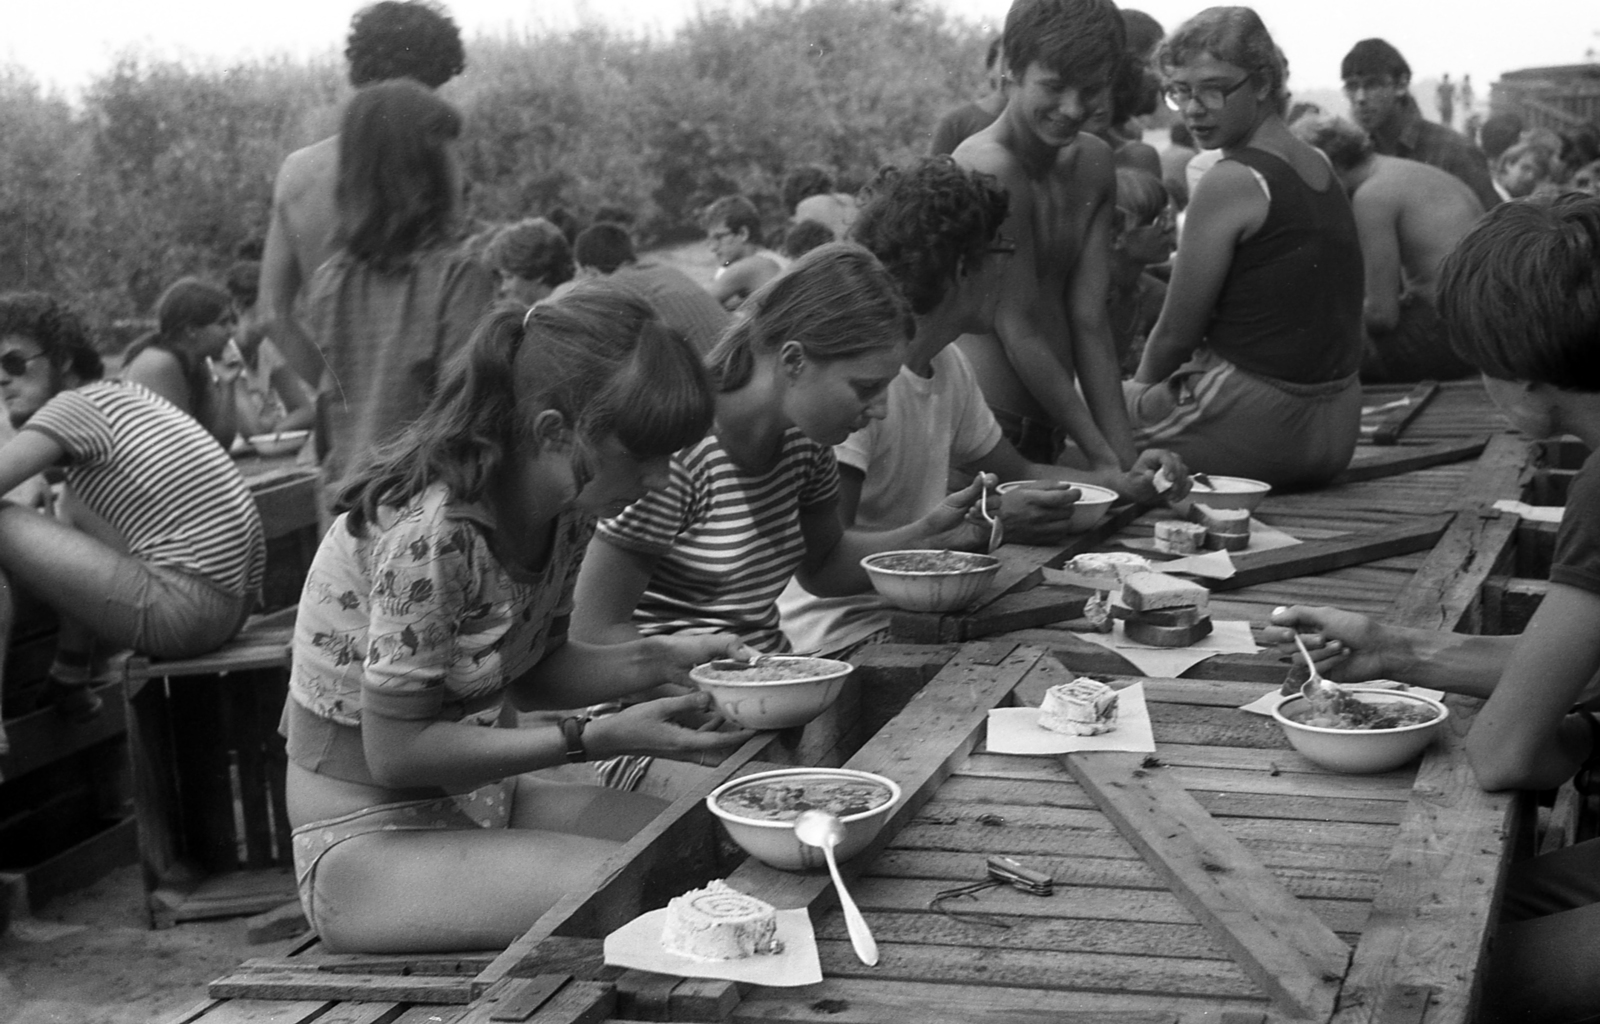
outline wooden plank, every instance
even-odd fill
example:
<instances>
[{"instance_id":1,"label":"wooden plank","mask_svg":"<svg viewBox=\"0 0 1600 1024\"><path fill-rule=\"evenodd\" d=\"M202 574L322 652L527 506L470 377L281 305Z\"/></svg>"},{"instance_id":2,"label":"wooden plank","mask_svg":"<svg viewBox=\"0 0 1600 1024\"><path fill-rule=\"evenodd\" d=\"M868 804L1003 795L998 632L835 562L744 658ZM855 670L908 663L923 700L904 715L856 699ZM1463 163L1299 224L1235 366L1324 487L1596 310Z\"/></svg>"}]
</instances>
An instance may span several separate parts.
<instances>
[{"instance_id":1,"label":"wooden plank","mask_svg":"<svg viewBox=\"0 0 1600 1024\"><path fill-rule=\"evenodd\" d=\"M10 741L10 752L0 756L0 783L16 779L46 765L54 763L125 732L127 719L118 681L95 685L94 691L104 705L102 713L87 723L71 723L50 706L7 720L5 729Z\"/></svg>"},{"instance_id":2,"label":"wooden plank","mask_svg":"<svg viewBox=\"0 0 1600 1024\"><path fill-rule=\"evenodd\" d=\"M1338 487L1354 483L1397 476L1436 466L1456 463L1480 456L1489 441L1489 435L1474 440L1459 442L1448 442L1423 446L1387 447L1359 447L1349 467L1334 480L1329 487Z\"/></svg>"},{"instance_id":3,"label":"wooden plank","mask_svg":"<svg viewBox=\"0 0 1600 1024\"><path fill-rule=\"evenodd\" d=\"M1348 947L1284 888L1283 884L1161 770L1141 768L1142 755L1111 753L1065 755L1061 761L1154 869L1170 883L1175 893L1279 1007L1294 1016L1325 1020L1332 1012L1351 953Z\"/></svg>"},{"instance_id":4,"label":"wooden plank","mask_svg":"<svg viewBox=\"0 0 1600 1024\"><path fill-rule=\"evenodd\" d=\"M1331 540L1315 540L1292 546L1235 558L1236 574L1225 580L1208 581L1207 586L1214 592L1230 591L1274 581L1319 574L1380 559L1429 549L1442 537L1452 518L1450 514L1439 514L1379 530L1362 532Z\"/></svg>"},{"instance_id":5,"label":"wooden plank","mask_svg":"<svg viewBox=\"0 0 1600 1024\"><path fill-rule=\"evenodd\" d=\"M1405 404L1390 411L1372 425L1371 438L1373 444L1381 446L1395 445L1404 430L1438 394L1440 385L1433 381L1425 381L1417 384L1403 399ZM1367 425L1363 423L1362 432L1367 433Z\"/></svg>"},{"instance_id":6,"label":"wooden plank","mask_svg":"<svg viewBox=\"0 0 1600 1024\"><path fill-rule=\"evenodd\" d=\"M840 869L851 878L890 842L897 831L912 818L964 756L975 746L990 709L1001 704L1024 676L1047 656L1037 649L978 643L968 644L905 708L847 763L847 767L886 775L900 784L904 795L874 842ZM809 907L832 888L827 874L802 874L770 868L751 857L729 876L728 884L783 908Z\"/></svg>"},{"instance_id":7,"label":"wooden plank","mask_svg":"<svg viewBox=\"0 0 1600 1024\"><path fill-rule=\"evenodd\" d=\"M213 998L233 998L295 1000L320 999L366 1001L404 1001L452 1004L465 1004L471 1001L471 979L459 977L406 976L381 974L335 974L313 970L291 971L251 971L232 974L209 983L208 992Z\"/></svg>"},{"instance_id":8,"label":"wooden plank","mask_svg":"<svg viewBox=\"0 0 1600 1024\"><path fill-rule=\"evenodd\" d=\"M742 999L739 987L735 983L714 979L691 979L683 979L673 990L670 999L670 1019L677 1021L723 1021L730 1017Z\"/></svg>"},{"instance_id":9,"label":"wooden plank","mask_svg":"<svg viewBox=\"0 0 1600 1024\"><path fill-rule=\"evenodd\" d=\"M529 979L507 979L499 990L486 998L497 995L496 1004L490 1011L490 1020L496 1022L525 1022L572 979L567 975L540 975Z\"/></svg>"},{"instance_id":10,"label":"wooden plank","mask_svg":"<svg viewBox=\"0 0 1600 1024\"><path fill-rule=\"evenodd\" d=\"M231 999L214 1005L199 1020L200 1024L310 1024L330 1007L329 1001L316 999L285 1001L266 999Z\"/></svg>"},{"instance_id":11,"label":"wooden plank","mask_svg":"<svg viewBox=\"0 0 1600 1024\"><path fill-rule=\"evenodd\" d=\"M1491 509L1462 512L1447 534L1441 539L1425 564L1391 606L1386 620L1420 628L1453 631L1465 623L1469 611L1479 600L1484 583L1505 559L1517 525L1517 518Z\"/></svg>"},{"instance_id":12,"label":"wooden plank","mask_svg":"<svg viewBox=\"0 0 1600 1024\"><path fill-rule=\"evenodd\" d=\"M563 987L529 1019L529 1024L598 1024L611 1016L617 1002L616 987L610 983L574 980Z\"/></svg>"},{"instance_id":13,"label":"wooden plank","mask_svg":"<svg viewBox=\"0 0 1600 1024\"><path fill-rule=\"evenodd\" d=\"M1498 434L1491 438L1489 444L1459 489L1455 508L1472 508L1506 498L1520 499L1523 485L1532 473L1533 449L1528 441L1512 434Z\"/></svg>"}]
</instances>

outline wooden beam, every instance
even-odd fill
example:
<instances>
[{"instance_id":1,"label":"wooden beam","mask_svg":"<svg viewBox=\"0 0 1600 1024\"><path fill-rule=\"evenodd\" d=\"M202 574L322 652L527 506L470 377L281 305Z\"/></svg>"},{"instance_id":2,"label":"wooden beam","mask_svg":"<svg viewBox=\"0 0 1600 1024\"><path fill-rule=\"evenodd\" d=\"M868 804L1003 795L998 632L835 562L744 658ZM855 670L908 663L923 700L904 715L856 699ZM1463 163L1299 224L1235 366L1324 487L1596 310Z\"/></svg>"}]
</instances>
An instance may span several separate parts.
<instances>
[{"instance_id":1,"label":"wooden beam","mask_svg":"<svg viewBox=\"0 0 1600 1024\"><path fill-rule=\"evenodd\" d=\"M1308 541L1298 545L1236 557L1236 575L1224 580L1208 581L1207 585L1214 592L1235 590L1268 582L1318 574L1380 559L1429 549L1443 536L1453 515L1444 513L1422 518L1384 529L1321 540Z\"/></svg>"},{"instance_id":2,"label":"wooden beam","mask_svg":"<svg viewBox=\"0 0 1600 1024\"><path fill-rule=\"evenodd\" d=\"M1143 755L1105 752L1062 756L1060 761L1157 874L1282 1011L1294 1017L1324 1021L1331 1015L1350 957L1350 949L1162 768L1142 768Z\"/></svg>"},{"instance_id":3,"label":"wooden beam","mask_svg":"<svg viewBox=\"0 0 1600 1024\"><path fill-rule=\"evenodd\" d=\"M1403 399L1405 404L1394 409L1372 424L1370 431L1372 443L1381 446L1396 445L1401 433L1433 399L1439 391L1439 383L1432 381L1425 381L1417 384ZM1362 424L1362 434L1369 433L1368 424Z\"/></svg>"},{"instance_id":4,"label":"wooden beam","mask_svg":"<svg viewBox=\"0 0 1600 1024\"><path fill-rule=\"evenodd\" d=\"M1473 441L1444 443L1424 446L1386 447L1369 447L1359 448L1349 467L1332 482L1333 486L1384 478L1440 465L1450 464L1477 457L1483 452L1489 441L1490 436L1486 435Z\"/></svg>"}]
</instances>

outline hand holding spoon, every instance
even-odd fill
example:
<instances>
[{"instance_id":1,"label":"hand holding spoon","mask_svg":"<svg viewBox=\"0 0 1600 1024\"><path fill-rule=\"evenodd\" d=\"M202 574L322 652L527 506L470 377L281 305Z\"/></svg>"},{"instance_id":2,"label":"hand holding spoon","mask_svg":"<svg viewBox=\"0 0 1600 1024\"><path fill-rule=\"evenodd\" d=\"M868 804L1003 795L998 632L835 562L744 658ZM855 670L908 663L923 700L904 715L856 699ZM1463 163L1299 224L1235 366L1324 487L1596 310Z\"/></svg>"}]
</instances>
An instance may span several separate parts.
<instances>
[{"instance_id":1,"label":"hand holding spoon","mask_svg":"<svg viewBox=\"0 0 1600 1024\"><path fill-rule=\"evenodd\" d=\"M853 948L861 961L868 966L875 966L879 959L877 946L868 926L845 886L839 871L833 848L844 837L844 825L838 817L824 810L812 809L801 812L794 822L795 833L802 843L822 848L837 892Z\"/></svg>"},{"instance_id":2,"label":"hand holding spoon","mask_svg":"<svg viewBox=\"0 0 1600 1024\"><path fill-rule=\"evenodd\" d=\"M1298 632L1293 634L1295 642L1304 658L1309 672L1309 677L1301 689L1302 695L1309 701L1320 706L1326 706L1343 699L1344 692L1341 687L1324 679L1319 672Z\"/></svg>"}]
</instances>

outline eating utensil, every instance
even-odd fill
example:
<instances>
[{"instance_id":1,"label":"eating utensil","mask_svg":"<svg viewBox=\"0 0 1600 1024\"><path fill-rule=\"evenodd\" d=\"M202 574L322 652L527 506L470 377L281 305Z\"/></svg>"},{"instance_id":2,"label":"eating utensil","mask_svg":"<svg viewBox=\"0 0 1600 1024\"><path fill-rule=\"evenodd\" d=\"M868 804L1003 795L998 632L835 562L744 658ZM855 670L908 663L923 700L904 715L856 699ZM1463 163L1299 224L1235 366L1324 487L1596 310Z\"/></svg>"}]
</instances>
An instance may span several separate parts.
<instances>
[{"instance_id":1,"label":"eating utensil","mask_svg":"<svg viewBox=\"0 0 1600 1024\"><path fill-rule=\"evenodd\" d=\"M1335 702L1343 698L1344 690L1336 684L1329 682L1320 675L1299 633L1295 631L1293 635L1295 642L1304 658L1309 672L1309 677L1301 688L1301 693L1308 701L1324 705Z\"/></svg>"},{"instance_id":2,"label":"eating utensil","mask_svg":"<svg viewBox=\"0 0 1600 1024\"><path fill-rule=\"evenodd\" d=\"M1191 480L1199 483L1209 490L1216 491L1216 486L1207 474L1199 472L1192 472L1190 475Z\"/></svg>"},{"instance_id":3,"label":"eating utensil","mask_svg":"<svg viewBox=\"0 0 1600 1024\"><path fill-rule=\"evenodd\" d=\"M847 889L838 868L833 848L845 835L843 822L835 815L821 809L810 809L800 813L794 821L794 832L801 843L822 848L838 895L852 945L857 956L866 965L875 966L880 960L877 945L865 920Z\"/></svg>"},{"instance_id":4,"label":"eating utensil","mask_svg":"<svg viewBox=\"0 0 1600 1024\"><path fill-rule=\"evenodd\" d=\"M991 554L1003 544L1003 532L1001 520L998 516L990 512L987 506L988 487L985 483L980 493L980 515L990 523L990 533L987 551Z\"/></svg>"},{"instance_id":5,"label":"eating utensil","mask_svg":"<svg viewBox=\"0 0 1600 1024\"><path fill-rule=\"evenodd\" d=\"M715 659L705 664L712 669L723 671L735 671L754 668L773 656L766 653L759 653L753 656L747 661L733 658Z\"/></svg>"}]
</instances>

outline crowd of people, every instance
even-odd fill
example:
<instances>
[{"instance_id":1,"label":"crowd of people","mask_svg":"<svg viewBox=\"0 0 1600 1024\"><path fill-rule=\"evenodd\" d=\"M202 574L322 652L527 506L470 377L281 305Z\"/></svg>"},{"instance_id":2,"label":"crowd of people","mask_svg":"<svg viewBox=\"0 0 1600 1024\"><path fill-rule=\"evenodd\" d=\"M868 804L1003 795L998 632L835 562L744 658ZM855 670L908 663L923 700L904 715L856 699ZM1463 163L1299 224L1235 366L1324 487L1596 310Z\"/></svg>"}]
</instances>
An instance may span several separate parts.
<instances>
[{"instance_id":1,"label":"crowd of people","mask_svg":"<svg viewBox=\"0 0 1600 1024\"><path fill-rule=\"evenodd\" d=\"M685 682L695 663L764 652L850 654L886 636L886 612L858 565L864 554L906 546L982 550L990 536L977 507L997 505L1009 540L1062 542L1082 483L1143 502L1183 496L1192 472L1248 476L1281 488L1317 488L1347 468L1358 438L1362 383L1483 376L1490 393L1526 433L1599 439L1600 127L1558 135L1490 116L1470 139L1418 111L1405 58L1384 39L1357 41L1341 66L1350 118L1291 103L1286 59L1252 8L1210 7L1172 30L1107 0L1016 0L985 59L987 93L939 122L928 157L883 171L856 193L809 164L783 179L781 232L744 195L718 197L702 215L717 274L706 286L637 249L629 210L599 210L586 227L561 210L462 235L461 115L436 91L466 63L456 25L429 0L382 0L356 14L346 51L353 87L337 135L291 154L281 166L264 243L216 286L190 277L171 284L112 381L68 303L36 293L0 296L0 386L15 433L0 453L0 571L62 614L48 695L64 715L91 717L96 647L175 657L217 648L254 610L265 558L260 520L228 448L242 436L308 426L327 524L298 609L285 731L295 866L306 913L330 949L376 951L479 949L506 944L663 806L636 792L543 779L536 770L595 757L711 754L742 741ZM1574 484L1549 595L1524 639L1418 635L1332 609L1280 609L1277 626L1307 632L1333 678L1408 677L1489 699L1468 746L1486 788L1550 786L1600 755L1600 724L1569 709L1600 665L1600 465L1591 460ZM1542 990L1582 999L1546 955L1562 914L1600 914L1600 849L1552 873L1529 868L1512 910L1541 929L1501 969L1560 975ZM1161 149L1142 140L1139 119L1164 102L1181 120ZM9 630L15 601L0 586L0 635ZM54 466L65 485L27 486ZM997 483L1036 481L1000 498Z\"/></svg>"}]
</instances>

